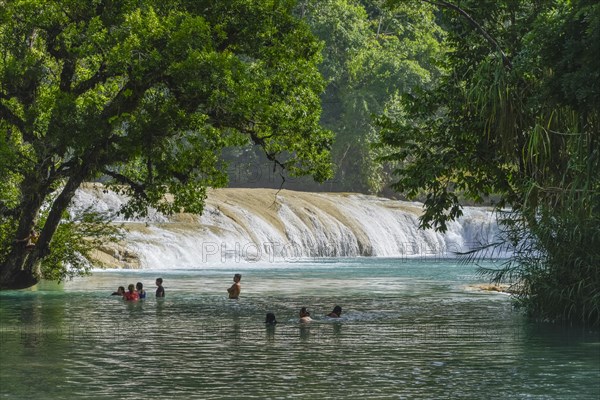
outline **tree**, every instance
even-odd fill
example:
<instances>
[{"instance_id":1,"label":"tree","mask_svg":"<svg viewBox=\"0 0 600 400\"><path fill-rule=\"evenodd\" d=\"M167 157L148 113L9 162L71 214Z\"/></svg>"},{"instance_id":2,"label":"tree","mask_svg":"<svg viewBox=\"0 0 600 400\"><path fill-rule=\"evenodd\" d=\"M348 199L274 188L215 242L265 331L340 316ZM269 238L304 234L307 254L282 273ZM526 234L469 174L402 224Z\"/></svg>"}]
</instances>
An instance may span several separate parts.
<instances>
[{"instance_id":1,"label":"tree","mask_svg":"<svg viewBox=\"0 0 600 400\"><path fill-rule=\"evenodd\" d=\"M270 161L294 175L310 174L319 182L330 177L329 151L331 134L319 126L321 93L325 85L316 67L320 61L320 46L306 25L292 15L293 1L235 1L75 0L37 2L18 0L0 3L0 194L0 240L0 289L29 287L43 275L61 279L65 274L54 269L67 259L55 256L61 247L54 240L73 195L83 182L101 178L109 188L130 196L130 202L120 211L126 216L143 215L150 205L167 214L181 211L201 213L208 186L223 186L226 180L220 153L223 148L251 143L261 147ZM41 231L36 246L30 251L17 241L34 228Z\"/></svg>"},{"instance_id":2,"label":"tree","mask_svg":"<svg viewBox=\"0 0 600 400\"><path fill-rule=\"evenodd\" d=\"M384 149L373 149L372 145L377 139L372 117L395 103L399 92L409 92L418 87L431 85L441 73L435 56L440 53L440 39L444 32L436 25L432 7L418 7L413 4L400 4L388 9L378 0L309 0L300 2L299 12L314 32L324 43L323 55L324 59L320 69L328 84L322 97L323 107L322 124L336 134L332 149L332 156L336 169L336 189L379 194L387 183L387 175L376 158Z\"/></svg>"},{"instance_id":3,"label":"tree","mask_svg":"<svg viewBox=\"0 0 600 400\"><path fill-rule=\"evenodd\" d=\"M483 196L498 195L498 211L509 205L511 212L500 212L504 236L498 245L509 246L514 255L501 269L489 271L496 280L509 279L519 282L518 300L532 316L543 320L565 321L598 325L600 321L600 193L600 141L600 61L597 56L600 40L600 5L594 1L571 1L516 2L507 0L494 2L461 1L460 5L446 1L423 1L439 7L442 25L447 29L450 51L446 56L448 72L433 90L405 95L400 119L388 112L380 120L382 142L398 149L389 158L399 163L397 189L414 196L421 190L427 194L421 226L445 230L447 222L461 216L461 197L482 201Z\"/></svg>"}]
</instances>

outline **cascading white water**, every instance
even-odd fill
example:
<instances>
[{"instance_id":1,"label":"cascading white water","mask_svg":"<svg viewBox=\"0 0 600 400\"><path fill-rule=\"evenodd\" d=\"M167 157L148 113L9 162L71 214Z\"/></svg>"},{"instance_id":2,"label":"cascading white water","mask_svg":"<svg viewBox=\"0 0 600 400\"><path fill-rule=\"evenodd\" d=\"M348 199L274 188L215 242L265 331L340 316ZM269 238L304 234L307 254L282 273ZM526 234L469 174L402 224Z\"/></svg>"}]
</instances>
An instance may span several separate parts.
<instances>
[{"instance_id":1,"label":"cascading white water","mask_svg":"<svg viewBox=\"0 0 600 400\"><path fill-rule=\"evenodd\" d=\"M374 256L383 257L453 257L456 252L464 252L491 241L498 232L494 214L487 208L466 207L460 220L450 223L446 234L418 228L418 219L422 207L420 203L398 201L358 194L326 193L311 193L262 189L219 189L210 191L204 213L200 216L181 214L168 218L154 211L145 219L122 221L129 230L122 248L113 250L108 264L117 267L132 267L128 260L135 259L139 267L147 269L194 268L236 262L278 261L305 258ZM73 211L92 205L99 210L117 210L126 199L111 192L105 193L100 185L90 185L78 191L72 207Z\"/></svg>"}]
</instances>

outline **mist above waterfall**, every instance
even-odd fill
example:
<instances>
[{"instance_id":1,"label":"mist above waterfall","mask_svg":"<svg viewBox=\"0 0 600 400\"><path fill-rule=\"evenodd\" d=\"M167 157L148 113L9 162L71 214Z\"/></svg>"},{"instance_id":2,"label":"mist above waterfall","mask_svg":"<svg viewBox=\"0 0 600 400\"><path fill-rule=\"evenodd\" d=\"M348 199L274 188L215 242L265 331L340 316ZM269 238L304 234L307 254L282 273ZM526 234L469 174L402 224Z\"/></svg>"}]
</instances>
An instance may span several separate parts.
<instances>
[{"instance_id":1,"label":"mist above waterfall","mask_svg":"<svg viewBox=\"0 0 600 400\"><path fill-rule=\"evenodd\" d=\"M498 230L494 215L489 208L466 207L460 220L450 223L446 233L418 229L418 218L422 211L422 204L388 199L359 194L298 192L286 190L236 189L210 189L203 215L179 214L169 217L152 211L147 218L121 221L128 230L124 243L118 248L99 250L108 266L151 269L205 268L209 266L229 265L233 263L274 262L311 258L372 256L381 257L406 257L447 258L493 240ZM112 192L105 192L101 185L88 185L78 191L71 210L92 206L101 211L117 210L127 199Z\"/></svg>"}]
</instances>

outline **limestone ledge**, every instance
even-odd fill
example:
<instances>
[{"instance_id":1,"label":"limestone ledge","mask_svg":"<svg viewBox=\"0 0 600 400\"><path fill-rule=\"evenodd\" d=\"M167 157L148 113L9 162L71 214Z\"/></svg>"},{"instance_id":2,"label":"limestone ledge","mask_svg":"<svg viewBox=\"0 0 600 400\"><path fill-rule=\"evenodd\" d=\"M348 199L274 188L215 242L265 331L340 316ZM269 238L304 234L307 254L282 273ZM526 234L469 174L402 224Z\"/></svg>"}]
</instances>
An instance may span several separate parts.
<instances>
[{"instance_id":1,"label":"limestone ledge","mask_svg":"<svg viewBox=\"0 0 600 400\"><path fill-rule=\"evenodd\" d=\"M508 294L517 294L517 289L516 285L506 284L493 284L489 283L487 284L480 284L470 285L470 288L480 291L492 292L496 292Z\"/></svg>"},{"instance_id":2,"label":"limestone ledge","mask_svg":"<svg viewBox=\"0 0 600 400\"><path fill-rule=\"evenodd\" d=\"M100 264L108 268L133 269L139 269L141 266L141 262L139 256L122 244L110 243L96 249L92 255L92 264Z\"/></svg>"}]
</instances>

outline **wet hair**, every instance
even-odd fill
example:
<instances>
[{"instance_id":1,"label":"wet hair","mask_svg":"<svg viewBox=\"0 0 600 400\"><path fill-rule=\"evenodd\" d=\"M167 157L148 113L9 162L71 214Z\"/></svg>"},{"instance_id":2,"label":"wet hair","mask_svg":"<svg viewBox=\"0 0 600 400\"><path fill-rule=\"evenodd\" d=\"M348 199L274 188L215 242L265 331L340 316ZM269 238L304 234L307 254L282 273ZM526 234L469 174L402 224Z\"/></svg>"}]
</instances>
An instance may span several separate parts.
<instances>
[{"instance_id":1,"label":"wet hair","mask_svg":"<svg viewBox=\"0 0 600 400\"><path fill-rule=\"evenodd\" d=\"M273 325L277 323L276 318L274 313L267 313L266 316L265 323Z\"/></svg>"},{"instance_id":2,"label":"wet hair","mask_svg":"<svg viewBox=\"0 0 600 400\"><path fill-rule=\"evenodd\" d=\"M110 295L124 295L125 293L125 288L123 286L120 286L116 289L118 290L114 292Z\"/></svg>"},{"instance_id":3,"label":"wet hair","mask_svg":"<svg viewBox=\"0 0 600 400\"><path fill-rule=\"evenodd\" d=\"M310 314L306 307L302 307L300 311L301 314L304 314L304 316L310 316Z\"/></svg>"},{"instance_id":4,"label":"wet hair","mask_svg":"<svg viewBox=\"0 0 600 400\"><path fill-rule=\"evenodd\" d=\"M163 283L163 279L161 278L157 278L156 281L157 283L162 284Z\"/></svg>"},{"instance_id":5,"label":"wet hair","mask_svg":"<svg viewBox=\"0 0 600 400\"><path fill-rule=\"evenodd\" d=\"M336 315L341 315L342 311L342 310L341 306L337 305L333 308L333 313L338 314Z\"/></svg>"},{"instance_id":6,"label":"wet hair","mask_svg":"<svg viewBox=\"0 0 600 400\"><path fill-rule=\"evenodd\" d=\"M143 284L141 282L137 282L136 287L137 290L142 290L143 288Z\"/></svg>"},{"instance_id":7,"label":"wet hair","mask_svg":"<svg viewBox=\"0 0 600 400\"><path fill-rule=\"evenodd\" d=\"M241 280L242 275L238 273L234 275L234 278L239 278Z\"/></svg>"},{"instance_id":8,"label":"wet hair","mask_svg":"<svg viewBox=\"0 0 600 400\"><path fill-rule=\"evenodd\" d=\"M135 287L133 284L129 284L128 286L128 290L130 291L134 291Z\"/></svg>"}]
</instances>

